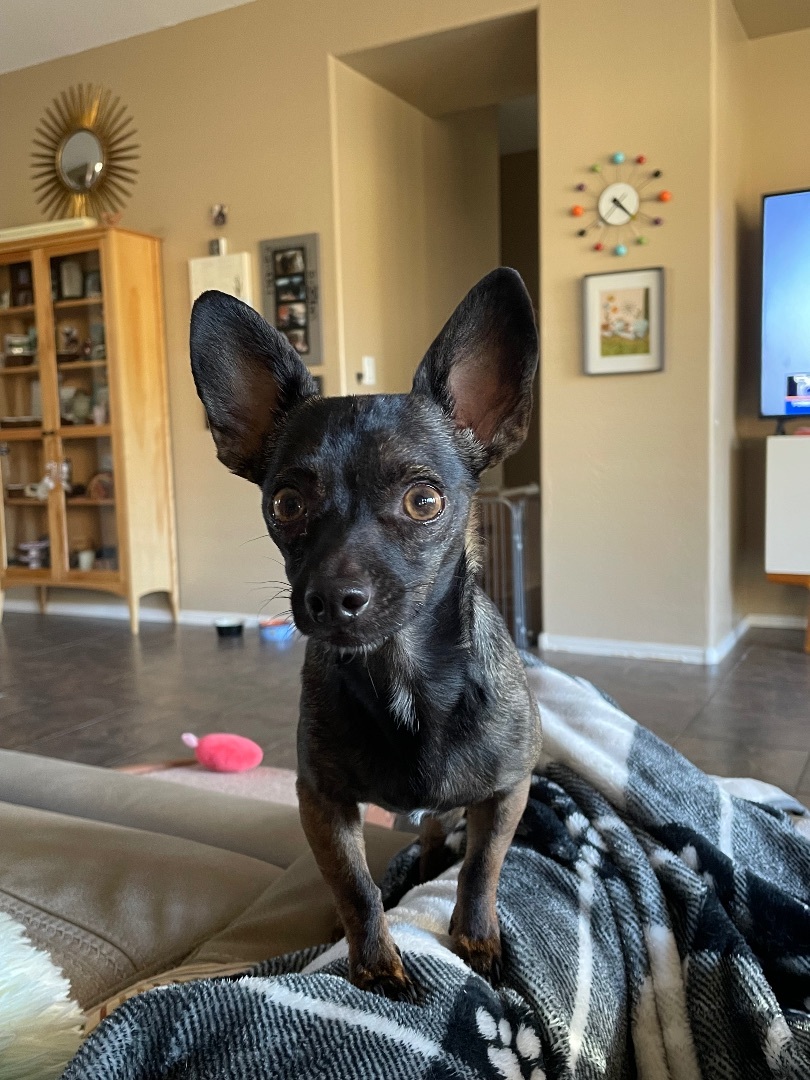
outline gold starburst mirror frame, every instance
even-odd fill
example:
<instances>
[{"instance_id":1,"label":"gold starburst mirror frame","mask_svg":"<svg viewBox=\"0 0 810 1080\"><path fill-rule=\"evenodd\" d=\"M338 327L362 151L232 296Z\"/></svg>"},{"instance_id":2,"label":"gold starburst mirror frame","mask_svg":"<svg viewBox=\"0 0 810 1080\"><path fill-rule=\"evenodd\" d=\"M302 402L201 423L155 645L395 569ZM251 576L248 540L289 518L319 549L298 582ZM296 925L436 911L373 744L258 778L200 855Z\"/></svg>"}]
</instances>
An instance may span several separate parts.
<instances>
[{"instance_id":1,"label":"gold starburst mirror frame","mask_svg":"<svg viewBox=\"0 0 810 1080\"><path fill-rule=\"evenodd\" d=\"M110 90L89 84L74 86L63 92L45 109L45 114L36 131L32 156L32 171L37 201L50 219L117 214L126 202L138 171L134 165L138 158L133 122L119 98L113 98Z\"/></svg>"}]
</instances>

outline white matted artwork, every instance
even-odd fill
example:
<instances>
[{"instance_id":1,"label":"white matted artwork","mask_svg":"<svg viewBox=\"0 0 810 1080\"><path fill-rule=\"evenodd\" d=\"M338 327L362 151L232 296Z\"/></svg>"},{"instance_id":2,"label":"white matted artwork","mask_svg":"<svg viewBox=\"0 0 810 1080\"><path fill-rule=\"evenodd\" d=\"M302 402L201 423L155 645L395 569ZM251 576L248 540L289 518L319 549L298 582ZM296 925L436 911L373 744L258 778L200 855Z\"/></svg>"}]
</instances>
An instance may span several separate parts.
<instances>
[{"instance_id":1,"label":"white matted artwork","mask_svg":"<svg viewBox=\"0 0 810 1080\"><path fill-rule=\"evenodd\" d=\"M247 252L232 254L202 257L189 260L189 275L191 304L204 292L210 290L217 290L236 297L252 307L253 303L251 265L251 255Z\"/></svg>"},{"instance_id":2,"label":"white matted artwork","mask_svg":"<svg viewBox=\"0 0 810 1080\"><path fill-rule=\"evenodd\" d=\"M664 364L664 271L660 268L624 271L584 276L583 282L583 301L584 317L583 340L584 349L583 370L588 375L623 374L662 371Z\"/></svg>"}]
</instances>

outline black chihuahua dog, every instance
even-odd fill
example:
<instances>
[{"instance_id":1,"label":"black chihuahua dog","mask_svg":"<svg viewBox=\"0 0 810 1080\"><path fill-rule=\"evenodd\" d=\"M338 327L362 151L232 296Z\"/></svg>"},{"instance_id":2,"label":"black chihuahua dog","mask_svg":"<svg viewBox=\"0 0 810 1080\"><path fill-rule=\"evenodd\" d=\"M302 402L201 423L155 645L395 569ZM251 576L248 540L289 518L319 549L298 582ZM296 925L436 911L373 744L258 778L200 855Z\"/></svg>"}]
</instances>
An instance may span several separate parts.
<instances>
[{"instance_id":1,"label":"black chihuahua dog","mask_svg":"<svg viewBox=\"0 0 810 1080\"><path fill-rule=\"evenodd\" d=\"M532 305L519 274L500 267L472 288L425 354L409 394L324 398L289 342L249 307L224 293L206 292L195 302L191 323L192 369L222 463L260 487L268 532L284 555L295 625L309 638L303 670L298 742L300 815L321 873L331 887L348 942L351 980L359 987L394 999L417 1000L418 994L387 928L379 892L367 868L359 803L372 802L396 812L428 811L421 832L423 878L435 868L447 828L466 807L467 843L450 930L455 951L492 982L500 978L501 947L495 897L502 863L527 801L530 779L541 745L540 721L519 657L501 616L477 583L481 550L474 500L480 474L522 444L529 420L539 344Z\"/></svg>"}]
</instances>

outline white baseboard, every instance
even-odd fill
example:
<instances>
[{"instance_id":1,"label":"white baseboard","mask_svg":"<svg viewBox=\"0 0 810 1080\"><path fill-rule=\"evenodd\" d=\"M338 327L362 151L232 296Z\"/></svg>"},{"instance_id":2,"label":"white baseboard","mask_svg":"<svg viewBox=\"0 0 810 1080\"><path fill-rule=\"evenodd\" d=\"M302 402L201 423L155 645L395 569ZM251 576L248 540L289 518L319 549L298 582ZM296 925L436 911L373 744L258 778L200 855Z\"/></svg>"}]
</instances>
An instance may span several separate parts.
<instances>
[{"instance_id":1,"label":"white baseboard","mask_svg":"<svg viewBox=\"0 0 810 1080\"><path fill-rule=\"evenodd\" d=\"M717 645L710 647L668 645L660 643L588 638L541 633L539 640L540 647L544 650L586 655L659 660L713 666L721 662L750 628L764 628L805 630L808 620L800 616L761 614L754 613L743 617L731 631Z\"/></svg>"},{"instance_id":2,"label":"white baseboard","mask_svg":"<svg viewBox=\"0 0 810 1080\"><path fill-rule=\"evenodd\" d=\"M91 618L124 620L129 621L129 608L123 604L94 604L90 603L49 601L47 607L48 614ZM186 609L180 609L178 622L183 625L212 626L217 618L228 617L242 620L247 628L254 628L258 626L259 620L258 616L243 613ZM140 610L140 621L150 623L171 623L172 619L169 610L141 605ZM19 613L39 613L39 604L33 600L6 597L4 607L5 611Z\"/></svg>"},{"instance_id":3,"label":"white baseboard","mask_svg":"<svg viewBox=\"0 0 810 1080\"><path fill-rule=\"evenodd\" d=\"M747 624L746 628L796 629L803 630L807 628L807 619L801 616L759 613L747 615L743 621Z\"/></svg>"},{"instance_id":4,"label":"white baseboard","mask_svg":"<svg viewBox=\"0 0 810 1080\"><path fill-rule=\"evenodd\" d=\"M539 645L545 651L557 651L585 655L656 660L710 666L718 664L732 649L748 628L745 620L741 620L717 646L706 648L698 646L674 645L652 642L641 642L611 639L600 639L548 634L540 634Z\"/></svg>"},{"instance_id":5,"label":"white baseboard","mask_svg":"<svg viewBox=\"0 0 810 1080\"><path fill-rule=\"evenodd\" d=\"M715 646L708 647L705 651L705 658L703 663L708 666L714 666L720 663L731 651L748 630L750 625L745 618L741 618L731 631Z\"/></svg>"},{"instance_id":6,"label":"white baseboard","mask_svg":"<svg viewBox=\"0 0 810 1080\"><path fill-rule=\"evenodd\" d=\"M706 664L706 650L697 646L683 646L658 643L559 635L541 633L539 639L540 648L545 651L564 652L585 655L660 660L696 664Z\"/></svg>"}]
</instances>

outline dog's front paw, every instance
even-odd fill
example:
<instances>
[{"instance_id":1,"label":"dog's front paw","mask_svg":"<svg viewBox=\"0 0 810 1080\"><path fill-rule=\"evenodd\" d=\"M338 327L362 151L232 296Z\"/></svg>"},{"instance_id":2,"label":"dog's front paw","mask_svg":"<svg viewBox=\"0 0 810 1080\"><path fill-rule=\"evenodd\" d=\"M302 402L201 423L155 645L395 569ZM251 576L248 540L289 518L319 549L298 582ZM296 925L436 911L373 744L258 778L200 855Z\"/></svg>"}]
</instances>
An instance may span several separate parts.
<instances>
[{"instance_id":1,"label":"dog's front paw","mask_svg":"<svg viewBox=\"0 0 810 1080\"><path fill-rule=\"evenodd\" d=\"M483 938L476 938L460 933L453 932L452 936L454 952L459 956L478 974L495 986L500 984L503 972L503 965L501 943L499 934Z\"/></svg>"},{"instance_id":2,"label":"dog's front paw","mask_svg":"<svg viewBox=\"0 0 810 1080\"><path fill-rule=\"evenodd\" d=\"M397 953L382 962L363 965L352 965L350 975L352 983L362 990L382 996L393 1001L401 1001L416 1005L421 1004L423 1000L423 995L415 981L407 973L397 949Z\"/></svg>"}]
</instances>

